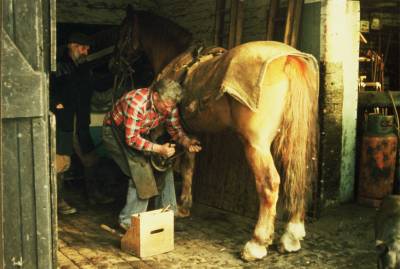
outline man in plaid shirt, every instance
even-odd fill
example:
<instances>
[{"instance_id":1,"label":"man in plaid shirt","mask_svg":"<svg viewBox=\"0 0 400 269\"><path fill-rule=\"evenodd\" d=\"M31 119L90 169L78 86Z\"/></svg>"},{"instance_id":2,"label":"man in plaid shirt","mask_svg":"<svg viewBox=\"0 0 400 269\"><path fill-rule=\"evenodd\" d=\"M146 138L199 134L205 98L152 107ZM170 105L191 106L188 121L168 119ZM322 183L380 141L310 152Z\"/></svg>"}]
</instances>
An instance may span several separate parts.
<instances>
[{"instance_id":1,"label":"man in plaid shirt","mask_svg":"<svg viewBox=\"0 0 400 269\"><path fill-rule=\"evenodd\" d=\"M120 225L126 230L130 225L130 215L146 211L149 198L156 196L156 207L164 207L170 204L176 211L176 201L172 168L161 174L157 173L157 179L163 181L163 186L159 193L157 187L155 175L147 158L143 153L147 152L159 154L165 157L171 157L175 152L175 145L170 143L158 144L146 139L150 135L150 131L163 124L173 140L185 147L190 152L197 152L201 150L200 142L196 139L188 137L181 127L178 110L176 104L182 99L182 89L179 83L166 79L157 82L150 88L137 89L129 92L116 102L112 111L106 115L103 130L103 142L110 154L126 175L133 179L129 183L126 204L119 216Z\"/></svg>"}]
</instances>

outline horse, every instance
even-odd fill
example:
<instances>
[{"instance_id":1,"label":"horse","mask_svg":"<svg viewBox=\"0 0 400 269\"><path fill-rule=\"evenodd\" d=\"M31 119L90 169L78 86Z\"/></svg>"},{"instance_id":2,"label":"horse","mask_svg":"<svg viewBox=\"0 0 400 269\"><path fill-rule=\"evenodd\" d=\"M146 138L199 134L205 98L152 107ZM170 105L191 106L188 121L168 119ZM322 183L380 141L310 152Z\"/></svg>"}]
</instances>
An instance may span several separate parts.
<instances>
[{"instance_id":1,"label":"horse","mask_svg":"<svg viewBox=\"0 0 400 269\"><path fill-rule=\"evenodd\" d=\"M227 51L221 48L205 49L205 54L191 47L193 37L188 31L169 20L145 11L135 11L132 7L128 7L126 16L121 25L120 38L116 46L117 57L127 60L134 58L141 53L147 54L158 80L167 77L179 80L187 92L186 96L193 96L182 103L180 109L182 121L194 132L216 132L229 128L235 131L242 142L247 161L254 176L256 188L259 199L259 215L252 237L244 246L241 252L242 259L249 261L264 258L267 254L267 247L273 243L277 203L280 187L285 193L284 205L288 215L288 222L280 239L278 250L282 252L295 252L301 248L300 241L305 237L305 229L304 225L308 191L312 180L317 174L317 161L319 137L318 112L319 83L318 64L313 56L303 53L282 43L273 41L256 41L243 44ZM182 202L191 205L191 185L195 158L189 157L191 164L186 166L183 178ZM193 98L200 94L201 98Z\"/></svg>"}]
</instances>

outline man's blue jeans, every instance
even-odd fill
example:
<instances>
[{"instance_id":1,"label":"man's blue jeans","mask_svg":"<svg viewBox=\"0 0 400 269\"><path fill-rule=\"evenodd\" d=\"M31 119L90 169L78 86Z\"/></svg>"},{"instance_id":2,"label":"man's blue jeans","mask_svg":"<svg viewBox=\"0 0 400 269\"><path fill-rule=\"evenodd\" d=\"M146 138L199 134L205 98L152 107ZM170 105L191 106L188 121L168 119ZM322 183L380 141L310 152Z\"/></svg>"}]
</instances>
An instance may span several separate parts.
<instances>
[{"instance_id":1,"label":"man's blue jeans","mask_svg":"<svg viewBox=\"0 0 400 269\"><path fill-rule=\"evenodd\" d=\"M138 213L144 212L147 210L148 204L149 199L140 199L137 194L136 189L133 184L132 179L130 179L128 189L125 207L122 210L119 215L119 222L124 225L129 227L131 224L131 215ZM171 210L174 210L175 213L177 209L177 205L175 193L173 172L171 168L167 173L166 171L164 188L160 191L160 195L155 197L155 205L156 209L166 207L167 205L171 205Z\"/></svg>"}]
</instances>

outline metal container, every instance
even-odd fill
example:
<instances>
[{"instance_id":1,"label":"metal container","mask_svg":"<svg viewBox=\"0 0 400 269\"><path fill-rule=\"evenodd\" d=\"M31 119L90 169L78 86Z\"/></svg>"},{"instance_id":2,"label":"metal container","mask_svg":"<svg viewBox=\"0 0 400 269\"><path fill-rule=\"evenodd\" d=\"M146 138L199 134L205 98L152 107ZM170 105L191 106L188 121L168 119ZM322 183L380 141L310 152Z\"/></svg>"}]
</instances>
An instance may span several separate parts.
<instances>
[{"instance_id":1,"label":"metal container","mask_svg":"<svg viewBox=\"0 0 400 269\"><path fill-rule=\"evenodd\" d=\"M396 157L398 140L393 128L393 116L389 116L377 114L370 114L368 117L366 130L362 138L359 171L358 198L359 203L378 207L382 199L388 194L392 194L394 185L394 179L396 163Z\"/></svg>"}]
</instances>

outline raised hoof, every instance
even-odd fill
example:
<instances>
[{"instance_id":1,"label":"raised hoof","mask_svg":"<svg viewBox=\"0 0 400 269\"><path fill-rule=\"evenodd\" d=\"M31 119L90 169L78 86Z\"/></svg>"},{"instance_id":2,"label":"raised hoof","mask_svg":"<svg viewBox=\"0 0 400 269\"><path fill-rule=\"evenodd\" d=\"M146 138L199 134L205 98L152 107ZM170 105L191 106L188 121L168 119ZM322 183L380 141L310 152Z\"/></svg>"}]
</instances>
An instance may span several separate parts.
<instances>
[{"instance_id":1,"label":"raised hoof","mask_svg":"<svg viewBox=\"0 0 400 269\"><path fill-rule=\"evenodd\" d=\"M243 249L241 253L241 258L245 261L251 261L258 260L264 258L267 254L267 250L265 246L260 245L257 243L253 241L248 241L250 242L247 242Z\"/></svg>"}]
</instances>

